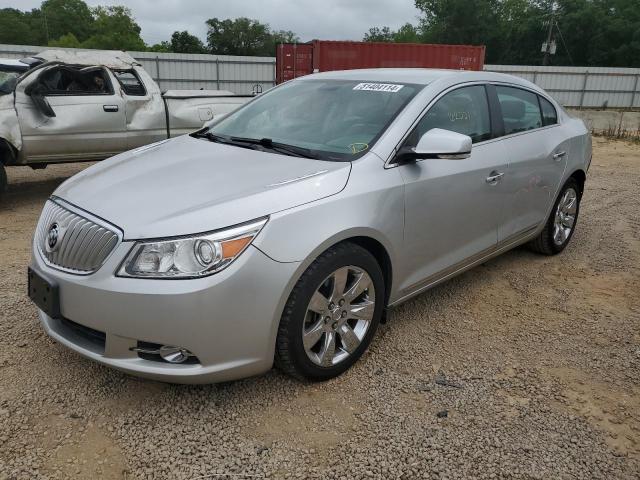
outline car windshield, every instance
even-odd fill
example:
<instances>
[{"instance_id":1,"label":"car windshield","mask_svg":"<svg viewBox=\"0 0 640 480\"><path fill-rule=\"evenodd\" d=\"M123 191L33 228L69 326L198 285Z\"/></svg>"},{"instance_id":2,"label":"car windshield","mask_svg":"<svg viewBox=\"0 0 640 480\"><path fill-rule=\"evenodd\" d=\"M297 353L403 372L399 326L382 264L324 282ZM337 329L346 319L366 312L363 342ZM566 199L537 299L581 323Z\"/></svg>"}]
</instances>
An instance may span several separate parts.
<instances>
[{"instance_id":1,"label":"car windshield","mask_svg":"<svg viewBox=\"0 0 640 480\"><path fill-rule=\"evenodd\" d=\"M4 67L0 65L0 95L12 93L15 88L17 81L18 77L23 73L9 67Z\"/></svg>"},{"instance_id":2,"label":"car windshield","mask_svg":"<svg viewBox=\"0 0 640 480\"><path fill-rule=\"evenodd\" d=\"M288 146L306 150L312 158L337 161L354 159L364 154L374 143L396 116L423 86L410 84L333 80L299 80L288 82L271 91L266 93L212 126L208 132L210 137L215 136L227 141L237 139L261 141L263 145Z\"/></svg>"}]
</instances>

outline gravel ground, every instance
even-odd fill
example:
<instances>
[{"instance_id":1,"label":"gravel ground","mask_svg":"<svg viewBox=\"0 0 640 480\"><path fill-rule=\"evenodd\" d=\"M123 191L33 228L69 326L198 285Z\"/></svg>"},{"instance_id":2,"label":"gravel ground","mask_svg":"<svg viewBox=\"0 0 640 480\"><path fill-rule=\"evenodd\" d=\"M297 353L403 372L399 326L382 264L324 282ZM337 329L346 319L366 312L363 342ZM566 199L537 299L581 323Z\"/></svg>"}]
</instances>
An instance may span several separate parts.
<instances>
[{"instance_id":1,"label":"gravel ground","mask_svg":"<svg viewBox=\"0 0 640 480\"><path fill-rule=\"evenodd\" d=\"M212 386L177 386L136 379L85 360L48 339L38 324L35 309L25 297L29 243L41 206L56 185L85 166L64 164L43 171L9 168L10 190L0 209L0 398L0 479L79 478L133 479L290 478L424 478L623 479L640 478L640 150L636 145L595 139L595 152L576 234L564 253L553 258L538 256L520 247L406 303L392 313L363 359L343 377L323 384L301 384L273 371L263 377Z\"/></svg>"}]
</instances>

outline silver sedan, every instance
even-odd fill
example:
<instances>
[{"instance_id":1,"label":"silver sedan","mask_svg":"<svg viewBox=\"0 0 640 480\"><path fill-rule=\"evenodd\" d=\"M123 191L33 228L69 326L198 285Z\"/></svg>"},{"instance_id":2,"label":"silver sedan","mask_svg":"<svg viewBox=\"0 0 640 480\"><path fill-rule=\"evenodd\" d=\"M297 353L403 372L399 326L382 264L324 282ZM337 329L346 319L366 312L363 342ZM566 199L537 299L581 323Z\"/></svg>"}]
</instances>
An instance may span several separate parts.
<instances>
[{"instance_id":1,"label":"silver sedan","mask_svg":"<svg viewBox=\"0 0 640 480\"><path fill-rule=\"evenodd\" d=\"M197 133L130 151L93 166L62 184L46 204L35 232L28 293L38 307L43 328L59 342L93 360L136 375L180 383L218 382L263 373L275 365L297 378L322 381L344 373L366 351L386 310L496 255L525 243L545 255L561 253L574 233L591 154L591 138L582 121L573 118L540 88L522 79L495 73L413 69L381 69L320 73L282 84Z\"/></svg>"}]
</instances>

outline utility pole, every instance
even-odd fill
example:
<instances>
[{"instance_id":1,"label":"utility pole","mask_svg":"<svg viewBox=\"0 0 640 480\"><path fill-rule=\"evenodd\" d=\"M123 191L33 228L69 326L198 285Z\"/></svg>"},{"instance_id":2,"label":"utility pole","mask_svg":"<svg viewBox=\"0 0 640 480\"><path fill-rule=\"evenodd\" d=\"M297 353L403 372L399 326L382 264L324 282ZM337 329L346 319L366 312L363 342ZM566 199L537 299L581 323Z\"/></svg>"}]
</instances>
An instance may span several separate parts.
<instances>
[{"instance_id":1,"label":"utility pole","mask_svg":"<svg viewBox=\"0 0 640 480\"><path fill-rule=\"evenodd\" d=\"M48 47L49 44L49 31L46 13L46 8L43 7L42 9L44 20L46 36L46 41Z\"/></svg>"},{"instance_id":2,"label":"utility pole","mask_svg":"<svg viewBox=\"0 0 640 480\"><path fill-rule=\"evenodd\" d=\"M546 42L544 43L543 48L544 53L543 60L543 66L547 66L549 62L549 57L551 53L552 45L553 32L553 28L555 20L553 6L551 16L549 21L549 25Z\"/></svg>"}]
</instances>

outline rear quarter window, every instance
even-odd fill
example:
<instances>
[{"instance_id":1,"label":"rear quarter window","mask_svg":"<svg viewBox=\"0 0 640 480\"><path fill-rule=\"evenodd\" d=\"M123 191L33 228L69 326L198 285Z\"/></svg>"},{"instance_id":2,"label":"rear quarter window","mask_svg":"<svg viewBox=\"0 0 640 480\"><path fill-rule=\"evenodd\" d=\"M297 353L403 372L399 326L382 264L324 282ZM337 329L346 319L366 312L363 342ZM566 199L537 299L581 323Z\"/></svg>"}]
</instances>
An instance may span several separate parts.
<instances>
[{"instance_id":1,"label":"rear quarter window","mask_svg":"<svg viewBox=\"0 0 640 480\"><path fill-rule=\"evenodd\" d=\"M129 96L146 96L146 90L142 82L134 71L120 71L114 70L113 72L116 78L120 84L125 94Z\"/></svg>"},{"instance_id":2,"label":"rear quarter window","mask_svg":"<svg viewBox=\"0 0 640 480\"><path fill-rule=\"evenodd\" d=\"M547 100L543 97L539 97L541 107L543 124L544 126L553 125L558 123L557 118L557 113L555 107Z\"/></svg>"}]
</instances>

